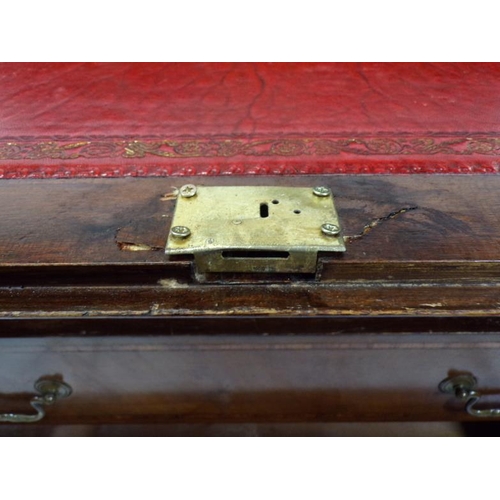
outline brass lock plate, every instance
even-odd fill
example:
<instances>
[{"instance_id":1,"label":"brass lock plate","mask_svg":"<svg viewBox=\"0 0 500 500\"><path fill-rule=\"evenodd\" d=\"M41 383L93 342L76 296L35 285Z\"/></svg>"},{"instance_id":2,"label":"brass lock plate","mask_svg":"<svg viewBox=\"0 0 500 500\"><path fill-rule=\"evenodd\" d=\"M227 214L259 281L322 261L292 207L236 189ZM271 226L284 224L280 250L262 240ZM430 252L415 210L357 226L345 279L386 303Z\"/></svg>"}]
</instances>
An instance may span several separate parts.
<instances>
[{"instance_id":1,"label":"brass lock plate","mask_svg":"<svg viewBox=\"0 0 500 500\"><path fill-rule=\"evenodd\" d=\"M166 249L166 255L193 255L199 273L220 272L315 273L318 252L342 252L346 250L332 194L328 187L234 186L201 186L187 185L180 188Z\"/></svg>"}]
</instances>

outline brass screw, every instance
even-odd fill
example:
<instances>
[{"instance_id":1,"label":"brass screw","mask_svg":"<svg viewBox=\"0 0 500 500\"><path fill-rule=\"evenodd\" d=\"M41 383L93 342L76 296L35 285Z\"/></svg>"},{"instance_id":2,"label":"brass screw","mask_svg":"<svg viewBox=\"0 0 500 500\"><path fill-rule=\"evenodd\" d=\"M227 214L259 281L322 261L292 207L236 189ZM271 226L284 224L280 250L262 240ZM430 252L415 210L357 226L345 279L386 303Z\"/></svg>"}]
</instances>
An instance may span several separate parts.
<instances>
[{"instance_id":1,"label":"brass screw","mask_svg":"<svg viewBox=\"0 0 500 500\"><path fill-rule=\"evenodd\" d=\"M322 233L329 236L337 236L340 234L340 230L339 226L336 225L331 223L326 223L322 224L321 229Z\"/></svg>"},{"instance_id":2,"label":"brass screw","mask_svg":"<svg viewBox=\"0 0 500 500\"><path fill-rule=\"evenodd\" d=\"M57 395L52 392L50 392L46 394L45 393L43 397L45 404L51 405L52 404L56 401L57 397L55 396Z\"/></svg>"},{"instance_id":3,"label":"brass screw","mask_svg":"<svg viewBox=\"0 0 500 500\"><path fill-rule=\"evenodd\" d=\"M197 194L197 189L195 185L191 184L187 184L187 185L182 186L179 191L182 197L189 198L193 197Z\"/></svg>"},{"instance_id":4,"label":"brass screw","mask_svg":"<svg viewBox=\"0 0 500 500\"><path fill-rule=\"evenodd\" d=\"M328 187L322 186L315 186L313 190L313 194L320 197L326 197L330 196L331 192L331 191Z\"/></svg>"},{"instance_id":5,"label":"brass screw","mask_svg":"<svg viewBox=\"0 0 500 500\"><path fill-rule=\"evenodd\" d=\"M455 388L455 396L460 399L465 399L469 397L470 393L470 391L465 388L461 386L459 386Z\"/></svg>"},{"instance_id":6,"label":"brass screw","mask_svg":"<svg viewBox=\"0 0 500 500\"><path fill-rule=\"evenodd\" d=\"M180 238L186 238L190 236L191 232L189 228L185 226L175 226L171 228L170 232L173 237Z\"/></svg>"}]
</instances>

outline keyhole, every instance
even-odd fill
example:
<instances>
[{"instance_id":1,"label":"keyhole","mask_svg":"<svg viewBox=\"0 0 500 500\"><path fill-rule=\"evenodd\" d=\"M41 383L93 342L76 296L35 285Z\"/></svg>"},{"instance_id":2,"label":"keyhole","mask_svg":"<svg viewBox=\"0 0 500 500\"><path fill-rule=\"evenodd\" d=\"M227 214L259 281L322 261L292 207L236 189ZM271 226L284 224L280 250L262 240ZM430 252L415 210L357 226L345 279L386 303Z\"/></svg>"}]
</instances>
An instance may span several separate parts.
<instances>
[{"instance_id":1,"label":"keyhole","mask_svg":"<svg viewBox=\"0 0 500 500\"><path fill-rule=\"evenodd\" d=\"M269 208L267 203L261 203L260 206L260 217L263 218L267 218L269 215Z\"/></svg>"}]
</instances>

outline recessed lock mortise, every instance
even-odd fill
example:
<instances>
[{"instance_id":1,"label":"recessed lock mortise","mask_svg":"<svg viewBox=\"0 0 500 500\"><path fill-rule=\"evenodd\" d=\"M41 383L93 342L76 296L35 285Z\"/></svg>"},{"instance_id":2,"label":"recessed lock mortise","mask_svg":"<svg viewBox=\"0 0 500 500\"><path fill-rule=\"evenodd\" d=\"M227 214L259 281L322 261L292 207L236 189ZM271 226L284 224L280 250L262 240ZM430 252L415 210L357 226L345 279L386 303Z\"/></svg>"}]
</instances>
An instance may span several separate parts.
<instances>
[{"instance_id":1,"label":"recessed lock mortise","mask_svg":"<svg viewBox=\"0 0 500 500\"><path fill-rule=\"evenodd\" d=\"M187 185L180 188L166 249L166 255L192 255L199 273L223 272L244 273L316 273L318 252L345 252L345 246L331 190L326 186L311 187L253 186L201 186Z\"/></svg>"}]
</instances>

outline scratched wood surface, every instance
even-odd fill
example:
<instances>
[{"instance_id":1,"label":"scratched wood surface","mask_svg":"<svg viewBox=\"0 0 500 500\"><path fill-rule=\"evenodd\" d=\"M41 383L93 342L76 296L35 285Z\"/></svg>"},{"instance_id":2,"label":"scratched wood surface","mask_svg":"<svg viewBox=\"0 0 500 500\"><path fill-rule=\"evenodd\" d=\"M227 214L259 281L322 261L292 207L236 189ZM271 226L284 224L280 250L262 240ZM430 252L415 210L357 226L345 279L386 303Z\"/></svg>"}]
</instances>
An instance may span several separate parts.
<instances>
[{"instance_id":1,"label":"scratched wood surface","mask_svg":"<svg viewBox=\"0 0 500 500\"><path fill-rule=\"evenodd\" d=\"M498 221L500 176L481 177L425 175L417 176L332 176L316 176L251 178L225 177L138 179L101 179L0 181L0 207L2 218L0 229L0 266L46 264L88 264L167 263L163 250L174 205L173 188L186 183L200 183L206 185L279 185L302 186L327 185L332 188L345 234L353 237L346 254L335 268L350 269L352 265L388 262L392 265L410 262L450 262L465 263L499 261L500 226Z\"/></svg>"},{"instance_id":2,"label":"scratched wood surface","mask_svg":"<svg viewBox=\"0 0 500 500\"><path fill-rule=\"evenodd\" d=\"M74 388L72 398L50 407L46 423L415 420L468 420L462 404L438 392L438 383L453 372L473 372L487 396L485 406L498 404L500 327L500 222L499 177L476 176L362 177L330 176L293 178L101 179L46 181L0 181L0 412L28 411L34 383L40 376L62 378ZM301 276L246 277L226 276L212 282L196 283L187 262L169 262L163 251L175 201L174 189L187 182L210 184L282 184L306 186L330 185L348 243L345 255L322 259L319 280Z\"/></svg>"},{"instance_id":3,"label":"scratched wood surface","mask_svg":"<svg viewBox=\"0 0 500 500\"><path fill-rule=\"evenodd\" d=\"M328 176L280 179L258 178L135 179L35 181L0 181L0 208L4 219L0 229L0 317L12 319L46 317L81 318L119 316L153 316L157 317L254 315L267 316L366 316L389 315L422 316L471 316L494 319L499 312L500 260L500 196L500 178L495 176L398 176ZM163 251L175 202L174 189L184 182L211 184L264 184L283 183L304 186L324 184L332 188L348 244L346 254L322 259L319 282L299 276L251 276L241 285L234 285L239 276L219 276L217 283L194 283L189 262L169 262Z\"/></svg>"}]
</instances>

